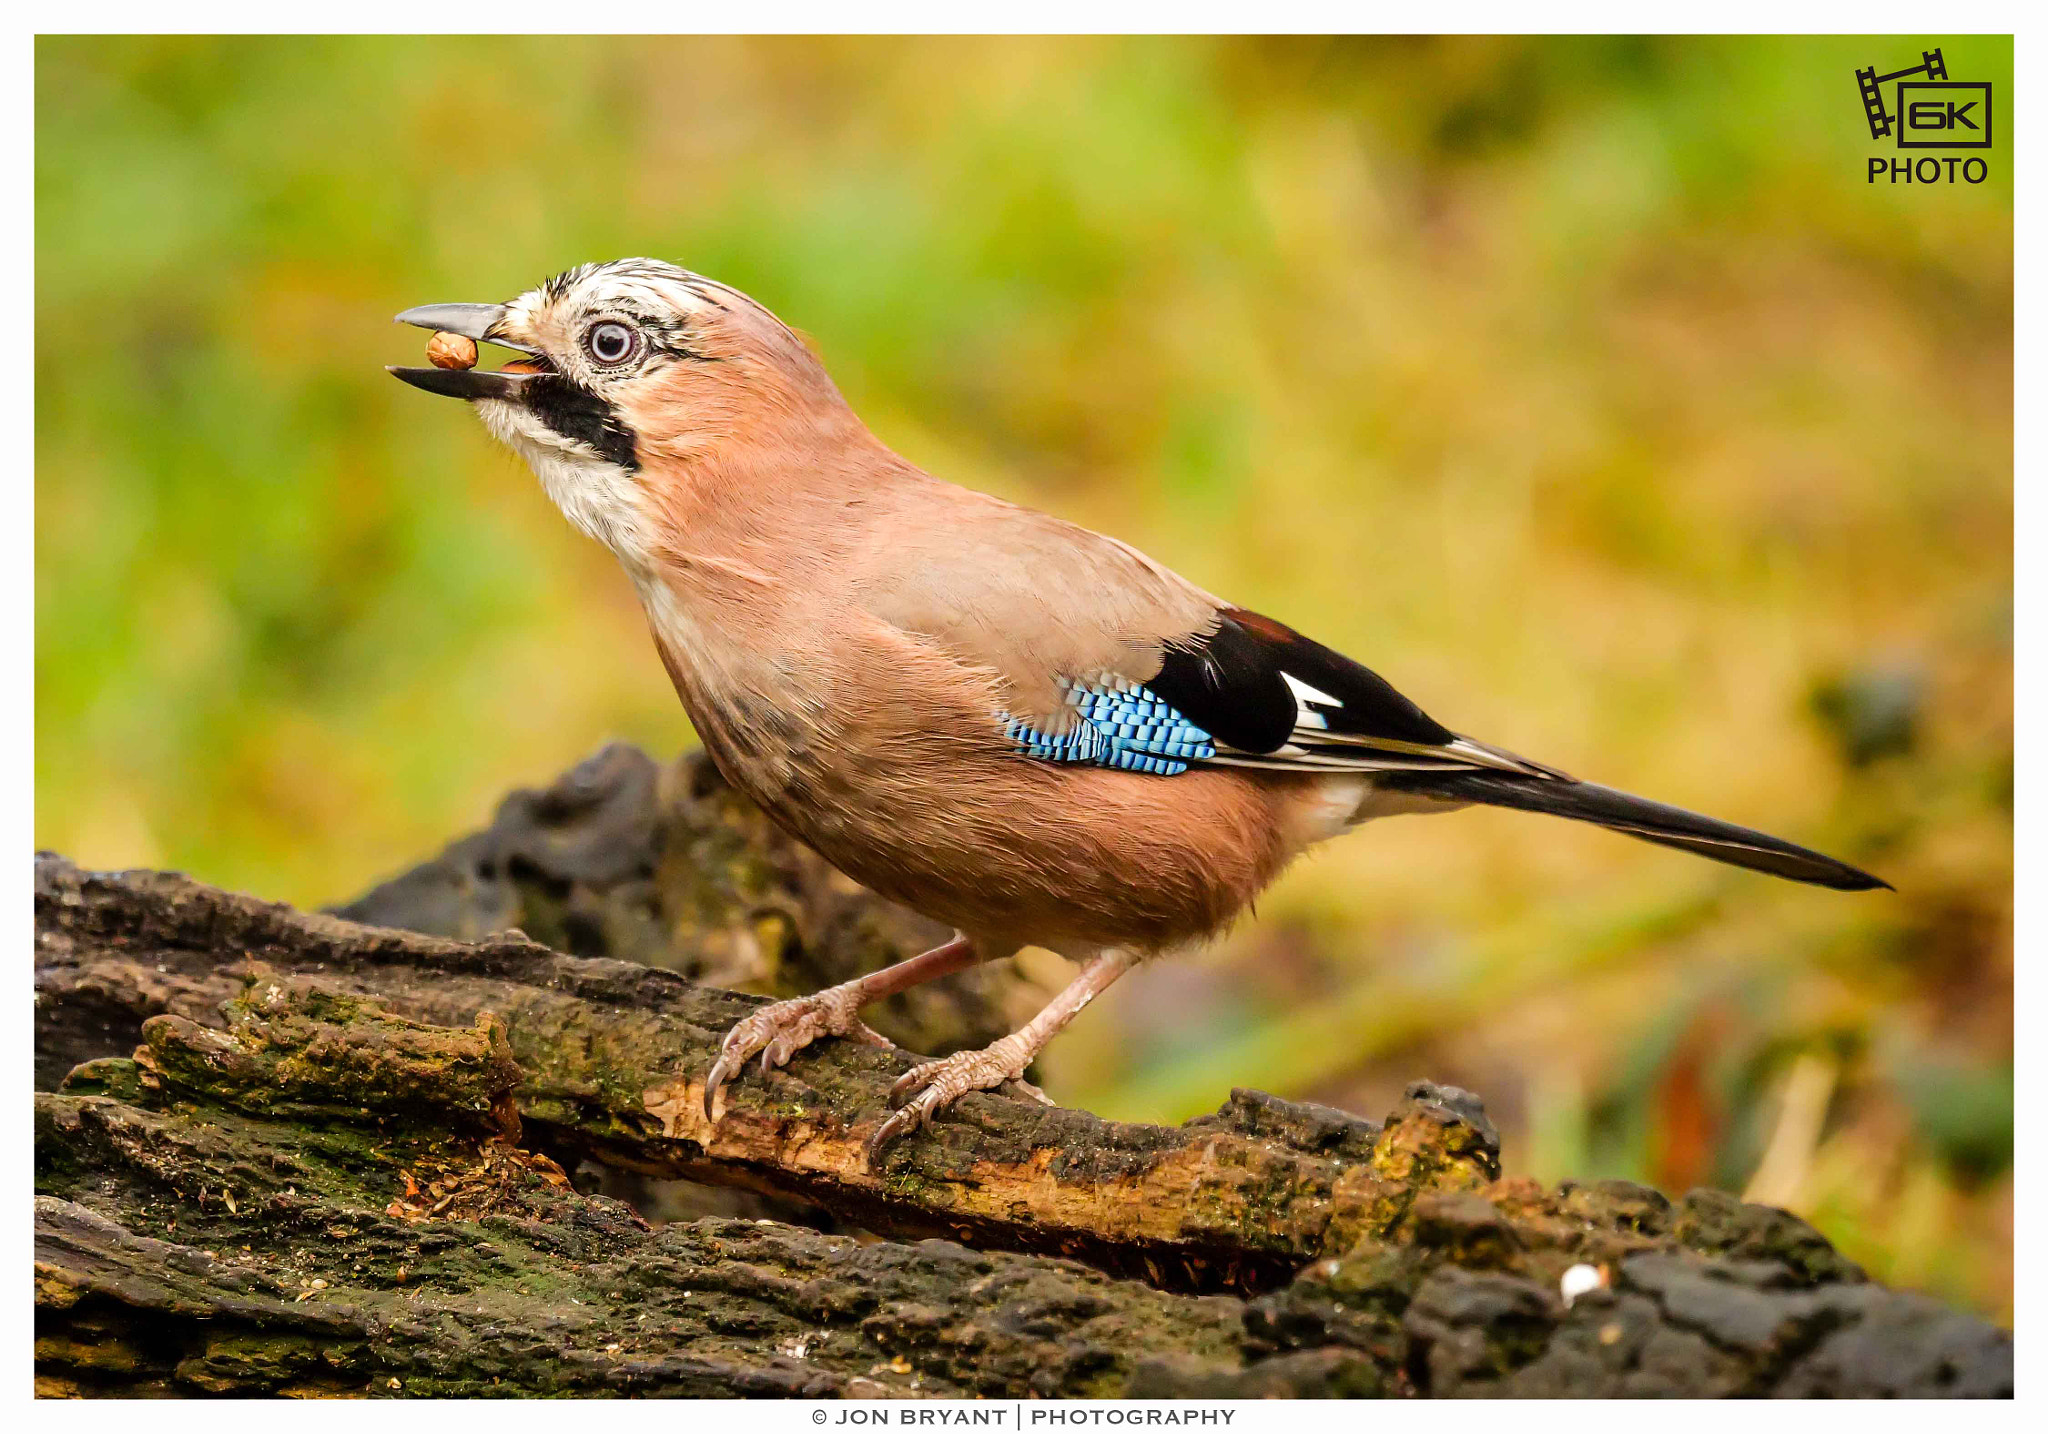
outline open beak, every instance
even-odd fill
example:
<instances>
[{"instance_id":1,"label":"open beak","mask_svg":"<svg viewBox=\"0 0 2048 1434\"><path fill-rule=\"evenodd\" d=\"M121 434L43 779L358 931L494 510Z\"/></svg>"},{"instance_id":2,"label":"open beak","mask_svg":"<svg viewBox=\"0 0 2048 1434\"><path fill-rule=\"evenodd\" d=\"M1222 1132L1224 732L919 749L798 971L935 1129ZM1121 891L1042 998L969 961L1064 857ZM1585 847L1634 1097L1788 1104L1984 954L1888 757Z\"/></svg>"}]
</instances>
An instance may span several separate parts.
<instances>
[{"instance_id":1,"label":"open beak","mask_svg":"<svg viewBox=\"0 0 2048 1434\"><path fill-rule=\"evenodd\" d=\"M436 331L447 332L513 349L531 356L498 370L387 366L388 373L427 392L467 399L517 399L536 376L554 371L547 358L531 346L503 337L499 330L506 313L504 305L455 303L426 305L409 309L395 316L394 321Z\"/></svg>"}]
</instances>

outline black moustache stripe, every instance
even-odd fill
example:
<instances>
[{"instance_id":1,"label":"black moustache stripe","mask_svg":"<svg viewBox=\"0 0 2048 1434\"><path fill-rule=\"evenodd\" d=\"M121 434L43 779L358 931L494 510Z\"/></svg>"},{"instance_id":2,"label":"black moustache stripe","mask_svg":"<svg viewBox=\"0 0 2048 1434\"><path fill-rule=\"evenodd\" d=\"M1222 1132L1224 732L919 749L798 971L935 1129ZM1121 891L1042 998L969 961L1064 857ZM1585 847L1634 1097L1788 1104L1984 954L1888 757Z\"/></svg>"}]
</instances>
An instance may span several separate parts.
<instances>
[{"instance_id":1,"label":"black moustache stripe","mask_svg":"<svg viewBox=\"0 0 2048 1434\"><path fill-rule=\"evenodd\" d=\"M558 374L538 374L523 384L521 397L531 413L557 433L588 446L607 461L630 471L639 469L633 432L621 422L615 409L595 393Z\"/></svg>"}]
</instances>

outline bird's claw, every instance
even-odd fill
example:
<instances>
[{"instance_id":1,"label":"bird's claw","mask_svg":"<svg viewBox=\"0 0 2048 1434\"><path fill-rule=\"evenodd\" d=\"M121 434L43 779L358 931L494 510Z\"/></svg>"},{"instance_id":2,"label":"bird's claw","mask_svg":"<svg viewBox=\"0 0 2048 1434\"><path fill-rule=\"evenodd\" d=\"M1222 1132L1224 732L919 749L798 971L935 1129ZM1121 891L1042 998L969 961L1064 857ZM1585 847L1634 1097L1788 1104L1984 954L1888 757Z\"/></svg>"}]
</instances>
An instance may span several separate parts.
<instances>
[{"instance_id":1,"label":"bird's claw","mask_svg":"<svg viewBox=\"0 0 2048 1434\"><path fill-rule=\"evenodd\" d=\"M896 1111L883 1121L871 1135L865 1146L865 1159L870 1168L874 1166L885 1149L896 1140L918 1128L923 1122L924 1116L914 1108Z\"/></svg>"},{"instance_id":2,"label":"bird's claw","mask_svg":"<svg viewBox=\"0 0 2048 1434\"><path fill-rule=\"evenodd\" d=\"M704 1086L704 1110L707 1121L716 1122L716 1095L757 1052L762 1076L786 1064L795 1054L825 1035L849 1036L876 1047L893 1048L893 1043L857 1019L858 1001L852 994L835 989L766 1006L736 1023L726 1036Z\"/></svg>"},{"instance_id":3,"label":"bird's claw","mask_svg":"<svg viewBox=\"0 0 2048 1434\"><path fill-rule=\"evenodd\" d=\"M718 1092L738 1069L744 1058L735 1059L723 1048L707 1077L703 1100L704 1111L707 1122L715 1123L714 1105Z\"/></svg>"},{"instance_id":4,"label":"bird's claw","mask_svg":"<svg viewBox=\"0 0 2048 1434\"><path fill-rule=\"evenodd\" d=\"M1055 1102L1021 1076L1032 1054L999 1041L986 1049L962 1052L915 1066L893 1082L888 1099L894 1112L877 1127L866 1144L866 1160L872 1168L888 1145L928 1124L934 1116L971 1090L996 1089L1050 1106Z\"/></svg>"},{"instance_id":5,"label":"bird's claw","mask_svg":"<svg viewBox=\"0 0 2048 1434\"><path fill-rule=\"evenodd\" d=\"M910 1093L929 1081L933 1068L941 1063L932 1061L922 1063L905 1072L892 1083L888 1097L888 1102L892 1110L901 1108Z\"/></svg>"}]
</instances>

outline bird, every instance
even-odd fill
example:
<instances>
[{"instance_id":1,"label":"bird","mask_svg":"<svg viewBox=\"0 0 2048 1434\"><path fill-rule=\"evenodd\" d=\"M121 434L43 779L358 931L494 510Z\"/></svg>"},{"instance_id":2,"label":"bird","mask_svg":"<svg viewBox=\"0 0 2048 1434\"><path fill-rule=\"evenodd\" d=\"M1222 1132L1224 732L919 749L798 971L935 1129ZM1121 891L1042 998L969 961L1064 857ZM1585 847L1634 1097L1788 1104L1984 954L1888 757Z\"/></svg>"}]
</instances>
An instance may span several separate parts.
<instances>
[{"instance_id":1,"label":"bird","mask_svg":"<svg viewBox=\"0 0 2048 1434\"><path fill-rule=\"evenodd\" d=\"M658 654L703 745L725 778L781 827L849 877L955 933L936 948L838 985L761 1008L730 1028L704 1081L706 1120L722 1119L721 1091L757 1055L764 1074L827 1036L890 1045L859 1018L862 1008L892 993L1036 946L1077 962L1078 974L1023 1026L986 1047L915 1064L896 1083L866 1146L869 1162L973 1089L1046 1099L1024 1076L1043 1046L1134 965L1218 934L1302 852L1376 818L1487 805L1571 819L1772 876L1848 891L1888 887L1877 876L1786 840L1583 780L1445 726L1375 672L1279 620L1218 598L1122 541L932 475L885 446L852 411L810 342L745 293L669 262L632 258L573 267L503 303L434 304L403 311L396 320L516 351L501 368L392 367L408 385L468 401L486 429L523 458L570 523L614 554L640 599Z\"/></svg>"}]
</instances>

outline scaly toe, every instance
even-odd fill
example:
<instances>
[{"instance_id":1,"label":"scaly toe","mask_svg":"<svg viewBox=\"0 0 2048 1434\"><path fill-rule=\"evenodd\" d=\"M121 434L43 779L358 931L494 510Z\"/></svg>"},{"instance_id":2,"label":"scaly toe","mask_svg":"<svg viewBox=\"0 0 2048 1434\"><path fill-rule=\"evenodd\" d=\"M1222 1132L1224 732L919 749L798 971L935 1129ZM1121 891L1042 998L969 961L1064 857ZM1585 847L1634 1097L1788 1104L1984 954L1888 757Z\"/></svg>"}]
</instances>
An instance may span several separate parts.
<instances>
[{"instance_id":1,"label":"scaly toe","mask_svg":"<svg viewBox=\"0 0 2048 1434\"><path fill-rule=\"evenodd\" d=\"M771 1040L760 1053L760 1072L764 1077L772 1070L786 1065L793 1055L808 1042L793 1040L790 1034L781 1034Z\"/></svg>"},{"instance_id":2,"label":"scaly toe","mask_svg":"<svg viewBox=\"0 0 2048 1434\"><path fill-rule=\"evenodd\" d=\"M998 1088L1002 1094L1048 1106L1053 1106L1058 1104L1039 1087L1021 1077L1017 1077L1006 1081Z\"/></svg>"},{"instance_id":3,"label":"scaly toe","mask_svg":"<svg viewBox=\"0 0 2048 1434\"><path fill-rule=\"evenodd\" d=\"M936 1060L922 1063L903 1073L891 1086L888 1099L891 1108L900 1108L916 1093L937 1078L946 1061Z\"/></svg>"},{"instance_id":4,"label":"scaly toe","mask_svg":"<svg viewBox=\"0 0 2048 1434\"><path fill-rule=\"evenodd\" d=\"M864 1023L854 1020L849 1030L840 1033L876 1048L891 1050L896 1049L895 1043Z\"/></svg>"},{"instance_id":5,"label":"scaly toe","mask_svg":"<svg viewBox=\"0 0 2048 1434\"><path fill-rule=\"evenodd\" d=\"M707 1078L704 1097L706 1119L716 1121L715 1104L719 1090L743 1068L748 1059L758 1053L762 1075L785 1064L799 1051L826 1035L848 1035L874 1046L890 1047L891 1043L856 1018L855 1011L844 1002L830 999L829 992L771 1004L736 1023L722 1042L718 1057Z\"/></svg>"},{"instance_id":6,"label":"scaly toe","mask_svg":"<svg viewBox=\"0 0 2048 1434\"><path fill-rule=\"evenodd\" d=\"M1018 1056L999 1045L988 1049L962 1052L912 1067L892 1084L889 1100L896 1112L879 1126L866 1144L870 1166L888 1144L928 1124L934 1116L973 1089L998 1089L1052 1105L1044 1093L1012 1072Z\"/></svg>"}]
</instances>

